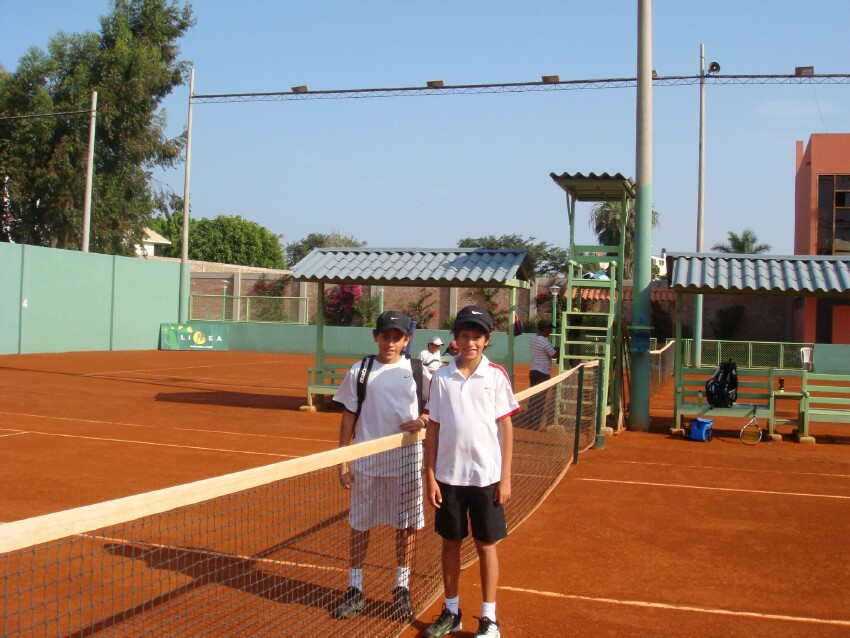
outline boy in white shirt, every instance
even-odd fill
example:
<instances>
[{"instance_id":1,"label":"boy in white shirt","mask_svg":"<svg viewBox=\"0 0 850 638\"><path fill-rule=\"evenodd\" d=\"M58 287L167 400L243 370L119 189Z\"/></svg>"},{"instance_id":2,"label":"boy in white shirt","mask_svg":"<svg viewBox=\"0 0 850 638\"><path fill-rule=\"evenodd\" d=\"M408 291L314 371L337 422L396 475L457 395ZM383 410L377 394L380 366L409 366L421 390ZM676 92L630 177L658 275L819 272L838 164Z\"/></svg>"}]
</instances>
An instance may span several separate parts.
<instances>
[{"instance_id":1,"label":"boy in white shirt","mask_svg":"<svg viewBox=\"0 0 850 638\"><path fill-rule=\"evenodd\" d=\"M393 590L391 613L393 619L407 621L413 617L409 591L410 571L416 531L424 526L424 514L420 468L422 447L418 443L398 450L393 450L340 465L339 471L342 488L352 491L349 517L351 554L349 586L339 604L330 614L335 618L351 618L363 610L365 603L363 592L363 568L368 546L370 529L378 525L387 525L396 528L396 585ZM401 355L410 340L408 315L395 311L386 311L379 316L373 334L378 350L366 379L366 394L361 405L357 396L358 379L363 365L368 365L368 359L353 365L333 398L346 408L340 423L339 447L375 439L404 431L415 432L425 426L425 420L420 414L417 388L410 361Z\"/></svg>"},{"instance_id":2,"label":"boy in white shirt","mask_svg":"<svg viewBox=\"0 0 850 638\"><path fill-rule=\"evenodd\" d=\"M428 342L427 349L420 352L419 358L422 362L423 374L423 399L427 402L430 383L433 375L442 365L440 351L440 347L444 344L439 336L434 336Z\"/></svg>"},{"instance_id":3,"label":"boy in white shirt","mask_svg":"<svg viewBox=\"0 0 850 638\"><path fill-rule=\"evenodd\" d=\"M482 614L476 636L500 637L499 625L496 619L496 593L499 573L496 543L508 534L503 506L511 497L511 469L513 438L511 416L519 411L507 373L501 366L491 363L483 353L490 340L493 319L485 308L468 305L457 314L454 331L460 353L434 374L426 410L429 420L425 444L425 477L428 501L435 509L435 529L442 538L442 563L445 603L441 616L425 631L426 636L439 637L462 630L462 616L459 603L460 551L470 523L479 559L482 588Z\"/></svg>"}]
</instances>

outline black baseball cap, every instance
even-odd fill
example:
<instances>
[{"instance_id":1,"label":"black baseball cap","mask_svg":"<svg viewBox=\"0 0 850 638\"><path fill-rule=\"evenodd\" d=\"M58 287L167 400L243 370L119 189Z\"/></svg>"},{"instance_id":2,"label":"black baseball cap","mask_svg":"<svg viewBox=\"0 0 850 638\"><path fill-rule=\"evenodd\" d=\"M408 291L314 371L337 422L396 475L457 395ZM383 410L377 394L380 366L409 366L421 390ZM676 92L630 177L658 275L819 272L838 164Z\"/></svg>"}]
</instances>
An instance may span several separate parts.
<instances>
[{"instance_id":1,"label":"black baseball cap","mask_svg":"<svg viewBox=\"0 0 850 638\"><path fill-rule=\"evenodd\" d=\"M410 327L410 317L403 313L398 311L386 311L377 318L375 332L380 333L386 332L392 329L397 329L405 335L409 335Z\"/></svg>"},{"instance_id":2,"label":"black baseball cap","mask_svg":"<svg viewBox=\"0 0 850 638\"><path fill-rule=\"evenodd\" d=\"M490 314L486 309L479 306L470 305L465 307L458 312L455 319L455 326L458 327L466 323L474 324L482 328L485 332L490 333L492 329L492 318Z\"/></svg>"}]
</instances>

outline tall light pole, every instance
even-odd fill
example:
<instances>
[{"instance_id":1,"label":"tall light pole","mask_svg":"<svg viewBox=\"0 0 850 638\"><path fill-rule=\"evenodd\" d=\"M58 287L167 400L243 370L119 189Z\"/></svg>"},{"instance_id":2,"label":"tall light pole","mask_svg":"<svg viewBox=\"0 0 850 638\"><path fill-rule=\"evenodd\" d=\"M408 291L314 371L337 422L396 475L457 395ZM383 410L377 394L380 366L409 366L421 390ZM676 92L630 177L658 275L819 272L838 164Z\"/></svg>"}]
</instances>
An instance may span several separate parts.
<instances>
[{"instance_id":1,"label":"tall light pole","mask_svg":"<svg viewBox=\"0 0 850 638\"><path fill-rule=\"evenodd\" d=\"M91 201L92 195L93 173L94 148L95 142L96 117L97 101L97 92L92 93L90 116L90 126L85 190L83 224L82 252L89 252L90 235Z\"/></svg>"},{"instance_id":2,"label":"tall light pole","mask_svg":"<svg viewBox=\"0 0 850 638\"><path fill-rule=\"evenodd\" d=\"M635 238L633 283L632 330L634 334L647 335L650 329L651 240L652 202L652 41L651 0L638 0L638 33L636 131L636 171ZM631 338L631 358L629 427L638 430L649 430L649 391L650 363L647 340ZM637 347L638 343L646 345L646 350Z\"/></svg>"},{"instance_id":3,"label":"tall light pole","mask_svg":"<svg viewBox=\"0 0 850 638\"><path fill-rule=\"evenodd\" d=\"M190 217L190 186L193 101L194 89L194 68L190 72L186 146L183 203L183 218L181 249L179 298L178 310L180 323L188 322L189 316L190 268L188 262L189 227Z\"/></svg>"},{"instance_id":4,"label":"tall light pole","mask_svg":"<svg viewBox=\"0 0 850 638\"><path fill-rule=\"evenodd\" d=\"M698 173L698 198L697 219L696 252L701 253L704 247L704 192L705 168L705 67L704 44L700 44L700 98L699 121L699 150ZM703 306L703 295L697 293L694 297L693 314L693 338L692 342L693 350L692 357L694 367L701 367L701 353ZM718 62L712 62L709 68L709 73L717 73L720 69Z\"/></svg>"}]
</instances>

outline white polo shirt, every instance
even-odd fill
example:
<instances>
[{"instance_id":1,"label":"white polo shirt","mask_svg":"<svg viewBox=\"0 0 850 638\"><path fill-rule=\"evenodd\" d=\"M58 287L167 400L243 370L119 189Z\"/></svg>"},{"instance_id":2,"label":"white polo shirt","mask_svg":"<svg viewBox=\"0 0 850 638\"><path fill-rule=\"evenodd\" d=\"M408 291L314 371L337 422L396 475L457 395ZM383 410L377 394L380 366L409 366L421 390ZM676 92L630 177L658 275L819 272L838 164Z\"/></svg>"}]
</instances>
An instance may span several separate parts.
<instances>
[{"instance_id":1,"label":"white polo shirt","mask_svg":"<svg viewBox=\"0 0 850 638\"><path fill-rule=\"evenodd\" d=\"M453 485L483 487L498 482L501 477L502 456L498 433L497 420L519 412L519 405L514 396L506 371L483 356L479 366L468 378L464 378L458 369L454 358L435 373L431 385L429 402L426 408L430 419L440 425L435 474L437 481Z\"/></svg>"}]
</instances>

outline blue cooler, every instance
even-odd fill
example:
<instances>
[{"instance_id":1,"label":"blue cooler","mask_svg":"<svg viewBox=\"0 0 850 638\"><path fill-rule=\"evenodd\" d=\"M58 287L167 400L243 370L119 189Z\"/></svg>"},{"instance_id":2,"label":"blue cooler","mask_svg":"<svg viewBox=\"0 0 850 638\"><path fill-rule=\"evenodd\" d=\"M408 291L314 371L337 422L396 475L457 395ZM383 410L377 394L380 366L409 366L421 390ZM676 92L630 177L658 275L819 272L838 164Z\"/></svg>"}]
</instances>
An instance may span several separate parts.
<instances>
[{"instance_id":1,"label":"blue cooler","mask_svg":"<svg viewBox=\"0 0 850 638\"><path fill-rule=\"evenodd\" d=\"M689 426L689 439L696 441L710 441L712 437L713 419L698 418L690 419Z\"/></svg>"}]
</instances>

